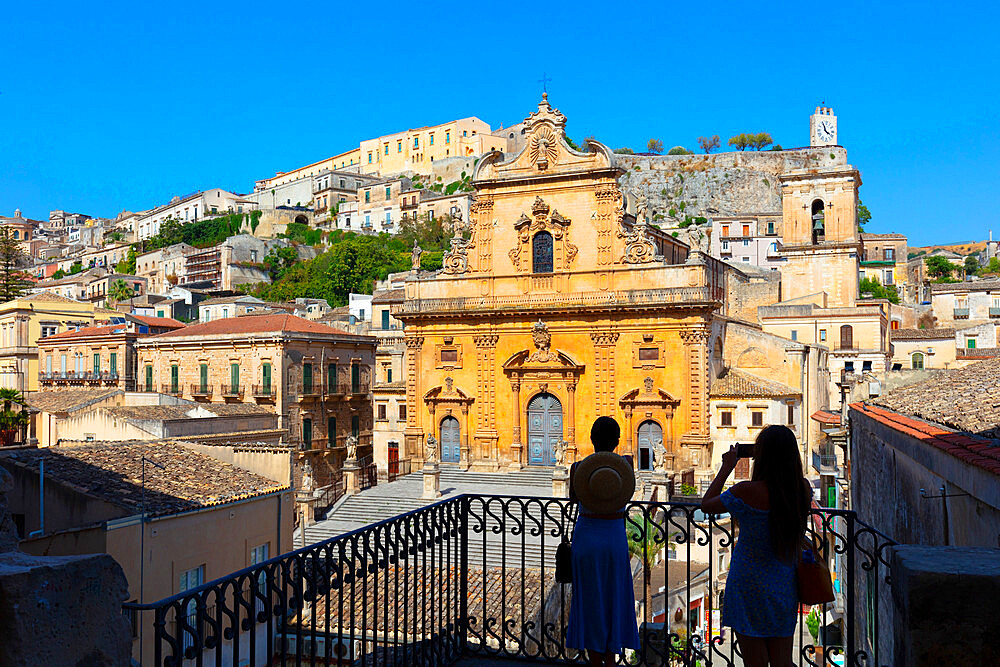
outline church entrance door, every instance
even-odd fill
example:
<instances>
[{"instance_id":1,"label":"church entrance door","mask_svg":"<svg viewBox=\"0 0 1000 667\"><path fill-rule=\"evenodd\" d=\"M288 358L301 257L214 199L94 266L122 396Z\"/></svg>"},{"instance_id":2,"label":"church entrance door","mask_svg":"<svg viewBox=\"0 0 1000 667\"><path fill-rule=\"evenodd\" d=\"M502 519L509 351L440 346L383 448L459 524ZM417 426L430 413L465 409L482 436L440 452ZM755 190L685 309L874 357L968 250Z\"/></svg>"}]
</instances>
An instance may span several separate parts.
<instances>
[{"instance_id":1,"label":"church entrance door","mask_svg":"<svg viewBox=\"0 0 1000 667\"><path fill-rule=\"evenodd\" d=\"M444 463L460 463L460 423L455 417L449 416L443 419L441 423L441 435L440 439L441 455L441 461Z\"/></svg>"},{"instance_id":2,"label":"church entrance door","mask_svg":"<svg viewBox=\"0 0 1000 667\"><path fill-rule=\"evenodd\" d=\"M563 437L562 412L561 403L554 395L543 393L534 397L528 405L528 465L554 466L555 460L554 447Z\"/></svg>"},{"instance_id":3,"label":"church entrance door","mask_svg":"<svg viewBox=\"0 0 1000 667\"><path fill-rule=\"evenodd\" d=\"M663 439L661 426L656 421L648 420L641 423L638 430L638 467L642 470L653 470L654 456L657 444L662 445Z\"/></svg>"}]
</instances>

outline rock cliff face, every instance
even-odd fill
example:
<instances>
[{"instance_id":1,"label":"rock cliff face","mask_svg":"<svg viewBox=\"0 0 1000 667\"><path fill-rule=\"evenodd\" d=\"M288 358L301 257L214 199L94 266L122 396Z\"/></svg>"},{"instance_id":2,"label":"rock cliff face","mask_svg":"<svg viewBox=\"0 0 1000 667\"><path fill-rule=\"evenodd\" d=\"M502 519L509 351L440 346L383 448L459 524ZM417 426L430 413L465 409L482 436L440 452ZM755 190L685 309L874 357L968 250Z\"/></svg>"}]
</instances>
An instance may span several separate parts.
<instances>
[{"instance_id":1,"label":"rock cliff face","mask_svg":"<svg viewBox=\"0 0 1000 667\"><path fill-rule=\"evenodd\" d=\"M637 155L616 155L619 164L628 171L621 183L632 201L646 199L650 221L666 229L705 223L713 216L781 211L780 175L792 170L847 165L847 153L843 147L822 147L777 151L731 152L706 155L641 156Z\"/></svg>"}]
</instances>

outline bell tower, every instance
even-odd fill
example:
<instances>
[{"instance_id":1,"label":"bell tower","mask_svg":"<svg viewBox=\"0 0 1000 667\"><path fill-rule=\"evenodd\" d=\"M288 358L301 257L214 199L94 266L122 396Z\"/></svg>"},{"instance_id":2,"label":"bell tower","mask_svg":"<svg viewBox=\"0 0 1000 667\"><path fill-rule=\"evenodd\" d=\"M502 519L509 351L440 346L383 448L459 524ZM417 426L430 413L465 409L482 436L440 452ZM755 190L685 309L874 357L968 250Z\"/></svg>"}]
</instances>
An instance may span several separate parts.
<instances>
[{"instance_id":1,"label":"bell tower","mask_svg":"<svg viewBox=\"0 0 1000 667\"><path fill-rule=\"evenodd\" d=\"M860 244L856 215L861 175L852 165L843 165L823 168L794 170L781 175L783 222L781 255L787 264L782 269L782 291L785 300L825 291L828 307L853 306L858 298L858 279Z\"/></svg>"},{"instance_id":2,"label":"bell tower","mask_svg":"<svg viewBox=\"0 0 1000 667\"><path fill-rule=\"evenodd\" d=\"M819 106L810 118L810 146L823 146L838 145L837 130L837 118L832 109L827 107Z\"/></svg>"}]
</instances>

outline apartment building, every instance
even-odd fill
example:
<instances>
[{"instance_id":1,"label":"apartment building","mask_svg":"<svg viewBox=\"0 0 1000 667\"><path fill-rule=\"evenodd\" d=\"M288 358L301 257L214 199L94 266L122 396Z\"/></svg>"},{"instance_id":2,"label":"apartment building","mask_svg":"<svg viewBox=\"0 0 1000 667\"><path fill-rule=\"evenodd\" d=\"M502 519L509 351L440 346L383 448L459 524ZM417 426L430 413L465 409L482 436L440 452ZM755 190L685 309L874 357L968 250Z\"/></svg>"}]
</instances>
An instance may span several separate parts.
<instances>
[{"instance_id":1,"label":"apartment building","mask_svg":"<svg viewBox=\"0 0 1000 667\"><path fill-rule=\"evenodd\" d=\"M212 320L136 341L139 357L139 388L210 403L247 403L267 406L278 415L280 428L285 428L297 450L311 457L314 467L331 473L339 467L346 455L347 438L354 435L359 441L359 458L372 455L372 413L371 390L376 341L372 337L352 334L288 314L266 314Z\"/></svg>"},{"instance_id":2,"label":"apartment building","mask_svg":"<svg viewBox=\"0 0 1000 667\"><path fill-rule=\"evenodd\" d=\"M961 327L971 323L1000 320L1000 279L956 283L934 284L930 285L932 307L933 315L941 325Z\"/></svg>"},{"instance_id":3,"label":"apartment building","mask_svg":"<svg viewBox=\"0 0 1000 667\"><path fill-rule=\"evenodd\" d=\"M215 214L248 212L257 208L257 203L239 195L217 188L197 192L181 197L175 197L167 204L155 208L138 218L135 223L137 240L149 239L158 234L163 221L170 219L182 222L191 222Z\"/></svg>"},{"instance_id":4,"label":"apartment building","mask_svg":"<svg viewBox=\"0 0 1000 667\"><path fill-rule=\"evenodd\" d=\"M404 431L406 426L406 389L404 360L406 348L404 340L403 323L394 316L392 311L399 308L405 300L404 280L409 273L392 274L376 285L371 304L373 318L371 332L377 341L375 361L373 393L374 403L374 418L373 441L374 459L381 475L400 473L398 461L407 459L414 453L405 451Z\"/></svg>"},{"instance_id":5,"label":"apartment building","mask_svg":"<svg viewBox=\"0 0 1000 667\"><path fill-rule=\"evenodd\" d=\"M867 279L876 281L883 286L894 285L903 299L907 301L912 301L908 285L909 281L907 262L908 248L906 235L893 233L885 234L861 233L862 255L859 262L859 280Z\"/></svg>"},{"instance_id":6,"label":"apartment building","mask_svg":"<svg viewBox=\"0 0 1000 667\"><path fill-rule=\"evenodd\" d=\"M362 141L360 147L362 173L372 173L384 175L409 171L426 172L432 162L452 157L462 157L482 154L492 150L507 151L507 140L505 136L491 133L490 125L476 117L469 117L434 126L416 128Z\"/></svg>"},{"instance_id":7,"label":"apartment building","mask_svg":"<svg viewBox=\"0 0 1000 667\"><path fill-rule=\"evenodd\" d=\"M713 218L710 251L711 255L725 260L747 264L766 269L778 270L784 263L779 253L781 247L782 217L779 212L746 215L728 216Z\"/></svg>"}]
</instances>

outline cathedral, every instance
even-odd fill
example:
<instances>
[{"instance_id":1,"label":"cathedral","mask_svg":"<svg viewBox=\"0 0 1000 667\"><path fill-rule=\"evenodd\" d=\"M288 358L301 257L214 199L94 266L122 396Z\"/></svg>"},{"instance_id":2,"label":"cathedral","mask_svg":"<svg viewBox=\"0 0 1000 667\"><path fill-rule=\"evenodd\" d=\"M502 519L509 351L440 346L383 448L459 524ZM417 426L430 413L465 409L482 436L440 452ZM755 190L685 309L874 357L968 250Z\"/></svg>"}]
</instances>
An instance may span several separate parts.
<instances>
[{"instance_id":1,"label":"cathedral","mask_svg":"<svg viewBox=\"0 0 1000 667\"><path fill-rule=\"evenodd\" d=\"M467 239L454 238L440 273L413 275L405 284L405 300L394 314L405 323L406 405L405 456L420 460L429 457L467 469L492 471L570 463L593 452L588 432L596 416L613 416L623 428L619 453L633 455L640 468L707 470L712 462L709 416L709 384L719 345L713 318L726 314L727 265L648 223L642 205L632 211L618 182L624 171L608 146L589 140L583 153L570 148L564 138L565 117L543 97L537 111L526 117L523 149L517 154L490 152L478 161L472 180L477 192L469 215Z\"/></svg>"}]
</instances>

